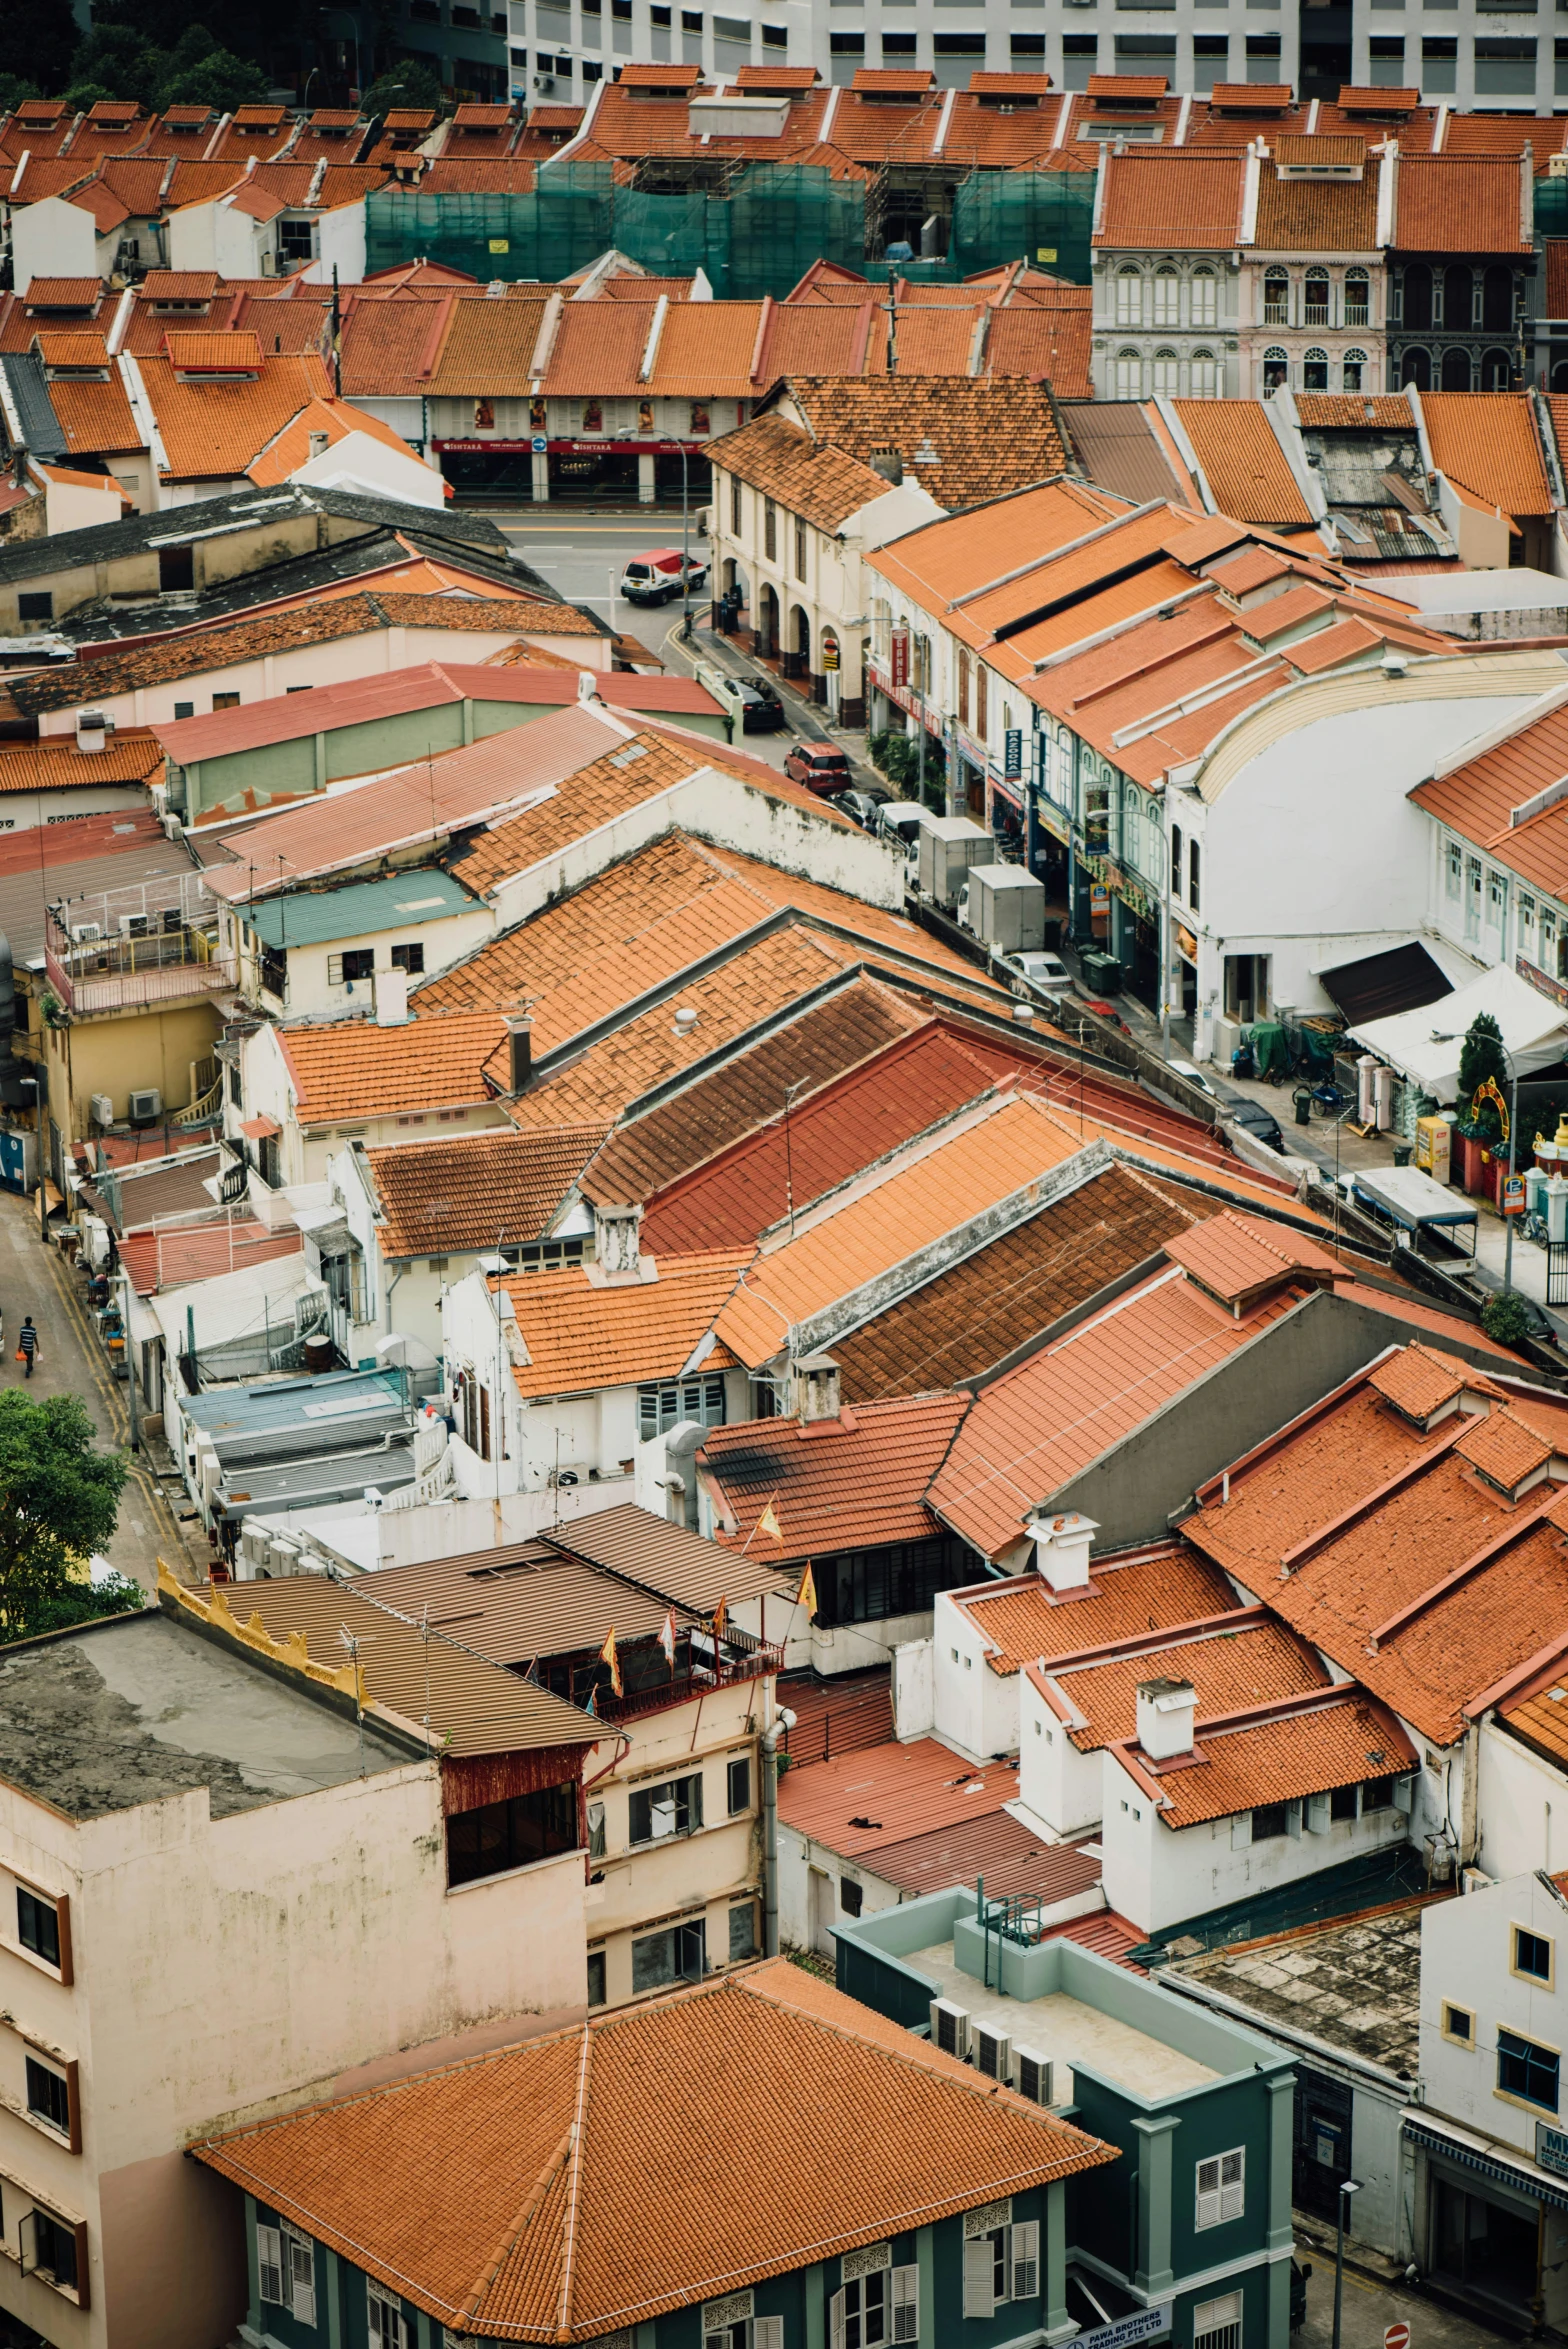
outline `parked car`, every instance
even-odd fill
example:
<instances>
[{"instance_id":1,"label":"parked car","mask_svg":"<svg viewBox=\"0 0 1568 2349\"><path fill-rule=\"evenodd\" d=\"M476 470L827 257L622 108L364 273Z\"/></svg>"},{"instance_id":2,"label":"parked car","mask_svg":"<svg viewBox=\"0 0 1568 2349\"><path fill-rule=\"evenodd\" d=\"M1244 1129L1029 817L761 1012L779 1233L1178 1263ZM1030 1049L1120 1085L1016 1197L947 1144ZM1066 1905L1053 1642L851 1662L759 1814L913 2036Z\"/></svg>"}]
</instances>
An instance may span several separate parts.
<instances>
[{"instance_id":1,"label":"parked car","mask_svg":"<svg viewBox=\"0 0 1568 2349\"><path fill-rule=\"evenodd\" d=\"M1224 1104L1224 1116L1267 1148L1283 1154L1285 1148L1284 1139L1278 1122L1264 1105L1244 1096Z\"/></svg>"},{"instance_id":2,"label":"parked car","mask_svg":"<svg viewBox=\"0 0 1568 2349\"><path fill-rule=\"evenodd\" d=\"M736 677L725 671L704 665L695 670L697 681L715 698L743 732L772 731L785 724L785 714L780 697L770 684Z\"/></svg>"},{"instance_id":3,"label":"parked car","mask_svg":"<svg viewBox=\"0 0 1568 2349\"><path fill-rule=\"evenodd\" d=\"M681 596L682 591L682 556L679 549L653 549L629 559L620 583L620 596L633 603L656 604ZM694 594L704 587L708 578L708 565L688 556L685 569L686 581Z\"/></svg>"},{"instance_id":4,"label":"parked car","mask_svg":"<svg viewBox=\"0 0 1568 2349\"><path fill-rule=\"evenodd\" d=\"M846 754L834 745L802 742L794 745L784 759L784 772L794 781L820 797L836 796L849 788L852 778Z\"/></svg>"},{"instance_id":5,"label":"parked car","mask_svg":"<svg viewBox=\"0 0 1568 2349\"><path fill-rule=\"evenodd\" d=\"M1023 950L997 957L998 968L1007 975L1013 995L1026 999L1032 994L1063 996L1071 993L1073 981L1068 968L1057 954L1043 950Z\"/></svg>"},{"instance_id":6,"label":"parked car","mask_svg":"<svg viewBox=\"0 0 1568 2349\"><path fill-rule=\"evenodd\" d=\"M1188 1060L1171 1058L1167 1064L1174 1074L1179 1076L1192 1086L1213 1098L1218 1098L1215 1088L1195 1063Z\"/></svg>"},{"instance_id":7,"label":"parked car","mask_svg":"<svg viewBox=\"0 0 1568 2349\"><path fill-rule=\"evenodd\" d=\"M879 821L882 803L870 793L858 789L845 792L839 797L838 804L862 829L874 834L880 830Z\"/></svg>"},{"instance_id":8,"label":"parked car","mask_svg":"<svg viewBox=\"0 0 1568 2349\"><path fill-rule=\"evenodd\" d=\"M920 830L929 813L920 802L890 801L881 810L877 828L886 837L898 839L903 848L912 869L917 862Z\"/></svg>"}]
</instances>

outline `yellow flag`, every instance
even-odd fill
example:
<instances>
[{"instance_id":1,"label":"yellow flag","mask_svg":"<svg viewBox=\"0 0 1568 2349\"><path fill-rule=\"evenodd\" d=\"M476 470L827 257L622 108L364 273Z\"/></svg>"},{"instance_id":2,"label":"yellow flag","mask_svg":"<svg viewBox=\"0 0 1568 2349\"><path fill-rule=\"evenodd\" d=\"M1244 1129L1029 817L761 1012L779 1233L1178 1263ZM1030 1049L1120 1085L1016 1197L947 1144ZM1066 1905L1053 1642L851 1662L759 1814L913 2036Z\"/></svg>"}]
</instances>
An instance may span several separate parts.
<instances>
[{"instance_id":1,"label":"yellow flag","mask_svg":"<svg viewBox=\"0 0 1568 2349\"><path fill-rule=\"evenodd\" d=\"M600 1660L609 1666L613 1692L618 1699L623 1695L623 1689L615 1633L612 1625L600 1653Z\"/></svg>"},{"instance_id":2,"label":"yellow flag","mask_svg":"<svg viewBox=\"0 0 1568 2349\"><path fill-rule=\"evenodd\" d=\"M814 1618L818 1605L817 1593L811 1563L807 1562L797 1596L796 1604L805 1609L809 1620Z\"/></svg>"},{"instance_id":3,"label":"yellow flag","mask_svg":"<svg viewBox=\"0 0 1568 2349\"><path fill-rule=\"evenodd\" d=\"M756 1523L755 1532L777 1541L782 1541L783 1537L781 1525L776 1513L773 1500L771 1498Z\"/></svg>"},{"instance_id":4,"label":"yellow flag","mask_svg":"<svg viewBox=\"0 0 1568 2349\"><path fill-rule=\"evenodd\" d=\"M715 1641L722 1637L727 1624L727 1600L722 1595L712 1619L712 1630Z\"/></svg>"}]
</instances>

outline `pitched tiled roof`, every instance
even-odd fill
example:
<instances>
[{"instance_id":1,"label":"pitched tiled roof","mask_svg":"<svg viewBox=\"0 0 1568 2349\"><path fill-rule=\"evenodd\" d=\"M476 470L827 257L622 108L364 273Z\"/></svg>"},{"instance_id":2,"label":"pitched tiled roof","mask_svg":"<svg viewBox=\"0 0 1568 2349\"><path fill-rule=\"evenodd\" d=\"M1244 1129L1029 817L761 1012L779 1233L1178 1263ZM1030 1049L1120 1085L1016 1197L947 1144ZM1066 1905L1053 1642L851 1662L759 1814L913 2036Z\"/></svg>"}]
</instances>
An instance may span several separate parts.
<instances>
[{"instance_id":1,"label":"pitched tiled roof","mask_svg":"<svg viewBox=\"0 0 1568 2349\"><path fill-rule=\"evenodd\" d=\"M1568 709L1558 708L1513 732L1501 742L1411 791L1410 799L1460 835L1488 849L1496 858L1536 886L1558 895L1568 892L1568 841L1558 805L1549 805L1518 823L1511 822L1512 811L1555 783L1568 768Z\"/></svg>"},{"instance_id":2,"label":"pitched tiled roof","mask_svg":"<svg viewBox=\"0 0 1568 2349\"><path fill-rule=\"evenodd\" d=\"M529 1398L586 1393L639 1381L673 1379L683 1372L733 1290L745 1255L723 1252L667 1257L657 1263L657 1279L609 1283L590 1278L588 1270L574 1266L527 1275L501 1283L512 1301L528 1360L513 1365L519 1393ZM710 1374L733 1366L734 1356L720 1343L704 1354L702 1368Z\"/></svg>"},{"instance_id":3,"label":"pitched tiled roof","mask_svg":"<svg viewBox=\"0 0 1568 2349\"><path fill-rule=\"evenodd\" d=\"M1423 393L1422 405L1436 468L1508 517L1545 516L1554 510L1528 395L1512 393Z\"/></svg>"},{"instance_id":4,"label":"pitched tiled roof","mask_svg":"<svg viewBox=\"0 0 1568 2349\"><path fill-rule=\"evenodd\" d=\"M996 1760L980 1768L967 1764L949 1747L929 1737L905 1743L892 1742L818 1763L792 1767L779 1786L780 1822L827 1845L844 1858L860 1858L926 1830L949 1826L996 1811L1019 1796L1017 1768Z\"/></svg>"},{"instance_id":5,"label":"pitched tiled roof","mask_svg":"<svg viewBox=\"0 0 1568 2349\"><path fill-rule=\"evenodd\" d=\"M1160 1678L1190 1683L1196 1691L1199 1715L1229 1714L1327 1685L1329 1676L1309 1646L1283 1625L1270 1621L1262 1607L1213 1618L1201 1625L1168 1627L1165 1636L1148 1635L1130 1652L1098 1659L1092 1651L1082 1662L1029 1663L1025 1673L1064 1723L1073 1745L1085 1753L1136 1737L1136 1690L1141 1684Z\"/></svg>"},{"instance_id":6,"label":"pitched tiled roof","mask_svg":"<svg viewBox=\"0 0 1568 2349\"><path fill-rule=\"evenodd\" d=\"M1220 511L1240 521L1282 526L1310 527L1313 518L1260 402L1241 400L1179 400L1174 405Z\"/></svg>"},{"instance_id":7,"label":"pitched tiled roof","mask_svg":"<svg viewBox=\"0 0 1568 2349\"><path fill-rule=\"evenodd\" d=\"M148 356L139 361L166 453L165 475L172 480L242 476L258 453L310 400L332 396L332 384L322 360L312 352L300 355L268 355L256 379L181 382L169 360Z\"/></svg>"},{"instance_id":8,"label":"pitched tiled roof","mask_svg":"<svg viewBox=\"0 0 1568 2349\"><path fill-rule=\"evenodd\" d=\"M200 2158L454 2330L513 2340L586 2341L960 2210L1111 2158L1109 2150L779 1959L702 1987L192 2148ZM718 2117L732 2081L743 2078L772 2123L754 2164ZM832 2176L816 2167L823 2114L835 2115ZM783 2159L797 2180L785 2197L768 2186Z\"/></svg>"},{"instance_id":9,"label":"pitched tiled roof","mask_svg":"<svg viewBox=\"0 0 1568 2349\"><path fill-rule=\"evenodd\" d=\"M921 1498L968 1404L967 1396L947 1392L846 1407L839 1419L803 1424L789 1416L710 1429L698 1460L724 1514L714 1538L759 1559L782 1563L857 1549L928 1540L936 1530Z\"/></svg>"},{"instance_id":10,"label":"pitched tiled roof","mask_svg":"<svg viewBox=\"0 0 1568 2349\"><path fill-rule=\"evenodd\" d=\"M754 487L826 531L837 532L863 506L886 493L892 484L867 464L832 445L817 445L805 432L776 415L766 415L715 441L711 453L713 465Z\"/></svg>"},{"instance_id":11,"label":"pitched tiled roof","mask_svg":"<svg viewBox=\"0 0 1568 2349\"><path fill-rule=\"evenodd\" d=\"M605 1132L595 1125L524 1134L513 1131L438 1137L370 1150L368 1158L384 1217L377 1234L382 1252L389 1260L495 1246L499 1233L507 1243L532 1242L546 1228Z\"/></svg>"},{"instance_id":12,"label":"pitched tiled roof","mask_svg":"<svg viewBox=\"0 0 1568 2349\"><path fill-rule=\"evenodd\" d=\"M1521 192L1518 166L1510 156L1401 154L1396 182L1393 248L1404 252L1448 255L1455 250L1454 236L1462 223L1466 253L1529 254L1530 236L1521 234Z\"/></svg>"},{"instance_id":13,"label":"pitched tiled roof","mask_svg":"<svg viewBox=\"0 0 1568 2349\"><path fill-rule=\"evenodd\" d=\"M143 784L162 772L162 753L150 730L129 728L117 730L101 752L81 752L73 740L47 740L26 744L0 744L0 794L23 790L76 788L109 783L131 785Z\"/></svg>"},{"instance_id":14,"label":"pitched tiled roof","mask_svg":"<svg viewBox=\"0 0 1568 2349\"><path fill-rule=\"evenodd\" d=\"M1224 250L1240 244L1246 160L1240 153L1197 152L1132 146L1105 157L1101 211L1093 242L1107 248Z\"/></svg>"},{"instance_id":15,"label":"pitched tiled roof","mask_svg":"<svg viewBox=\"0 0 1568 2349\"><path fill-rule=\"evenodd\" d=\"M1181 1829L1241 1812L1411 1770L1419 1758L1397 1721L1381 1705L1354 1691L1343 1695L1274 1708L1261 1719L1242 1717L1233 1725L1200 1719L1195 1726L1196 1757L1177 1768L1151 1766L1135 1747L1116 1748L1117 1758L1132 1764L1161 1805L1159 1815L1168 1827Z\"/></svg>"},{"instance_id":16,"label":"pitched tiled roof","mask_svg":"<svg viewBox=\"0 0 1568 2349\"><path fill-rule=\"evenodd\" d=\"M432 1014L395 1027L354 1020L277 1029L279 1044L295 1090L297 1116L302 1125L315 1126L451 1107L480 1105L495 1097L480 1073L506 1032L504 1020L496 1010Z\"/></svg>"},{"instance_id":17,"label":"pitched tiled roof","mask_svg":"<svg viewBox=\"0 0 1568 2349\"><path fill-rule=\"evenodd\" d=\"M460 296L450 303L450 324L422 389L436 397L525 397L533 380L528 369L546 307L547 295L531 293L495 302L483 297ZM376 325L367 321L364 331L373 340Z\"/></svg>"},{"instance_id":18,"label":"pitched tiled roof","mask_svg":"<svg viewBox=\"0 0 1568 2349\"><path fill-rule=\"evenodd\" d=\"M956 1601L987 1645L987 1668L1006 1678L1039 1659L1049 1660L1234 1611L1236 1600L1228 1578L1208 1560L1170 1544L1120 1560L1094 1559L1089 1587L1058 1596L1032 1570L999 1584L973 1586Z\"/></svg>"},{"instance_id":19,"label":"pitched tiled roof","mask_svg":"<svg viewBox=\"0 0 1568 2349\"><path fill-rule=\"evenodd\" d=\"M1021 375L1049 382L1058 399L1086 399L1093 396L1089 365L1092 324L1090 289L1071 287L1052 300L1038 299L994 312L989 322L983 365L988 376Z\"/></svg>"},{"instance_id":20,"label":"pitched tiled roof","mask_svg":"<svg viewBox=\"0 0 1568 2349\"><path fill-rule=\"evenodd\" d=\"M917 481L948 511L977 504L1066 471L1067 459L1046 390L1018 377L980 379L902 376L897 379L789 378L788 390L818 444L830 443L863 460L877 449L896 449L902 458L905 481Z\"/></svg>"},{"instance_id":21,"label":"pitched tiled roof","mask_svg":"<svg viewBox=\"0 0 1568 2349\"><path fill-rule=\"evenodd\" d=\"M1165 1253L1203 1287L1233 1309L1247 1304L1293 1277L1328 1284L1348 1277L1347 1269L1328 1253L1284 1226L1227 1210L1180 1233L1166 1244Z\"/></svg>"},{"instance_id":22,"label":"pitched tiled roof","mask_svg":"<svg viewBox=\"0 0 1568 2349\"><path fill-rule=\"evenodd\" d=\"M1335 182L1282 178L1272 163L1262 166L1253 249L1258 252L1289 251L1377 253L1378 168L1374 159L1357 180ZM1283 147L1346 148L1358 142L1314 139L1281 143L1280 163L1289 161ZM1325 155L1323 161L1343 159Z\"/></svg>"}]
</instances>

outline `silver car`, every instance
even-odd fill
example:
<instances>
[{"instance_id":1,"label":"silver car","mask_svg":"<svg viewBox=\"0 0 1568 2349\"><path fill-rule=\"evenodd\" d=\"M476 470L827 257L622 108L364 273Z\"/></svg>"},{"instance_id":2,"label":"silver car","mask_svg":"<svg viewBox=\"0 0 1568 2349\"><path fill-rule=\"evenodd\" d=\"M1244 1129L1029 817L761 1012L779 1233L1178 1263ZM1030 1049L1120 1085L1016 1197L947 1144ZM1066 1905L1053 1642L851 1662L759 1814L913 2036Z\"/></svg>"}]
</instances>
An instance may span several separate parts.
<instances>
[{"instance_id":1,"label":"silver car","mask_svg":"<svg viewBox=\"0 0 1568 2349\"><path fill-rule=\"evenodd\" d=\"M1008 975L1013 994L1025 998L1032 994L1059 997L1071 994L1073 983L1070 973L1058 954L1044 950L1027 950L998 957L999 968Z\"/></svg>"}]
</instances>

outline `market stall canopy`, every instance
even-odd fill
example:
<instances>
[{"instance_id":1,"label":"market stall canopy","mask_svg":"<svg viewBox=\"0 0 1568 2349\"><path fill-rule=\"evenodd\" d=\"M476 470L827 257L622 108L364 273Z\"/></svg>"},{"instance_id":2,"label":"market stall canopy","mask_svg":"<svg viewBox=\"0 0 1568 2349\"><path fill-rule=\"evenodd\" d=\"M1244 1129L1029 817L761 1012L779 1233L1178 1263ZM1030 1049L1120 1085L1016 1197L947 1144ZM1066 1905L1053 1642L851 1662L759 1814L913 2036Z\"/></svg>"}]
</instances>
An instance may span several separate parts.
<instances>
[{"instance_id":1,"label":"market stall canopy","mask_svg":"<svg viewBox=\"0 0 1568 2349\"><path fill-rule=\"evenodd\" d=\"M1452 983L1423 944L1412 941L1324 969L1315 974L1348 1025L1387 1018L1429 1005L1452 993Z\"/></svg>"},{"instance_id":2,"label":"market stall canopy","mask_svg":"<svg viewBox=\"0 0 1568 2349\"><path fill-rule=\"evenodd\" d=\"M1478 1226L1478 1210L1415 1167L1357 1171L1352 1182L1353 1194L1359 1203L1370 1206L1416 1237L1423 1229L1472 1227L1471 1254L1474 1250L1473 1228Z\"/></svg>"},{"instance_id":3,"label":"market stall canopy","mask_svg":"<svg viewBox=\"0 0 1568 2349\"><path fill-rule=\"evenodd\" d=\"M1434 1003L1351 1027L1351 1038L1445 1105L1457 1099L1459 1060L1465 1034L1479 1013L1489 1012L1497 1021L1516 1076L1523 1078L1558 1062L1568 1045L1568 1012L1504 966L1496 966Z\"/></svg>"}]
</instances>

